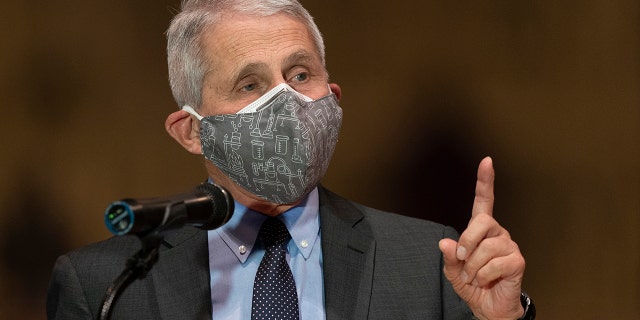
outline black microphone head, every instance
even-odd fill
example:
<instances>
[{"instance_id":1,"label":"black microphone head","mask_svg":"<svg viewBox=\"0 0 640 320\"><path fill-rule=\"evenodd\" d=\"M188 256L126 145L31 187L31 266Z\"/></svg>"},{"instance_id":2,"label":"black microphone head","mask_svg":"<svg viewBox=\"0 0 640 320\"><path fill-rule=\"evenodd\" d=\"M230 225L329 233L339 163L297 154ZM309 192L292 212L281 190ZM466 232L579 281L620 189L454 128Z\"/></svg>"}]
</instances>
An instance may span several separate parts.
<instances>
[{"instance_id":1,"label":"black microphone head","mask_svg":"<svg viewBox=\"0 0 640 320\"><path fill-rule=\"evenodd\" d=\"M214 184L203 183L190 192L172 196L142 199L125 199L112 203L105 212L105 223L110 232L116 235L135 234L141 236L154 232L163 232L167 230L174 229L186 224L206 230L218 228L227 222L232 216L234 209L234 202L230 193L224 188Z\"/></svg>"},{"instance_id":2,"label":"black microphone head","mask_svg":"<svg viewBox=\"0 0 640 320\"><path fill-rule=\"evenodd\" d=\"M218 185L206 182L196 187L196 190L203 192L207 195L211 202L213 211L208 220L198 227L205 230L211 230L219 227L225 224L231 217L234 211L234 201L229 191Z\"/></svg>"}]
</instances>

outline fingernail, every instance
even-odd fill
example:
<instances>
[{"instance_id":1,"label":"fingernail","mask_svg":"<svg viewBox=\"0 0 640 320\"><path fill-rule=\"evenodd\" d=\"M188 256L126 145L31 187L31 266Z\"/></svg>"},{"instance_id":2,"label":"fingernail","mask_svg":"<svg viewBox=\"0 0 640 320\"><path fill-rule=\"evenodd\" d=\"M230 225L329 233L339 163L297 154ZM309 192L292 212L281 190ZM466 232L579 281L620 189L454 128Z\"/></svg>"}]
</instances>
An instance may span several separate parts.
<instances>
[{"instance_id":1,"label":"fingernail","mask_svg":"<svg viewBox=\"0 0 640 320\"><path fill-rule=\"evenodd\" d=\"M459 246L457 249L456 255L458 260L464 260L466 257L466 248L462 246Z\"/></svg>"},{"instance_id":2,"label":"fingernail","mask_svg":"<svg viewBox=\"0 0 640 320\"><path fill-rule=\"evenodd\" d=\"M460 275L460 278L462 282L466 284L468 280L469 276L468 275L465 271L462 271Z\"/></svg>"}]
</instances>

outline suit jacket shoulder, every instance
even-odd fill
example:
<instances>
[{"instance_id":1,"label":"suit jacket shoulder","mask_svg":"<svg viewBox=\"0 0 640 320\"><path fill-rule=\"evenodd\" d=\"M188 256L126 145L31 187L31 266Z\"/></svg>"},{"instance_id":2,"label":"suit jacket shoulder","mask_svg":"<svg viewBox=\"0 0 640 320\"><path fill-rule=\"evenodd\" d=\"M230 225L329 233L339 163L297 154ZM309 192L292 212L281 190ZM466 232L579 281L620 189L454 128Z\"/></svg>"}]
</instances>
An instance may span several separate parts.
<instances>
[{"instance_id":1,"label":"suit jacket shoulder","mask_svg":"<svg viewBox=\"0 0 640 320\"><path fill-rule=\"evenodd\" d=\"M144 279L133 281L112 306L112 319L193 319L210 318L210 289L208 272L208 251L205 231L190 227L184 227L166 236L160 248L158 261ZM100 313L99 309L106 291L126 267L126 263L141 247L141 243L136 236L120 236L92 244L59 257L55 265L49 287L47 301L47 319L96 319Z\"/></svg>"},{"instance_id":2,"label":"suit jacket shoulder","mask_svg":"<svg viewBox=\"0 0 640 320\"><path fill-rule=\"evenodd\" d=\"M345 199L321 187L320 192L320 212L324 267L327 319L471 319L471 314L465 303L456 295L451 286L442 273L443 265L438 243L443 238L458 238L454 229L432 222L381 211L367 207Z\"/></svg>"}]
</instances>

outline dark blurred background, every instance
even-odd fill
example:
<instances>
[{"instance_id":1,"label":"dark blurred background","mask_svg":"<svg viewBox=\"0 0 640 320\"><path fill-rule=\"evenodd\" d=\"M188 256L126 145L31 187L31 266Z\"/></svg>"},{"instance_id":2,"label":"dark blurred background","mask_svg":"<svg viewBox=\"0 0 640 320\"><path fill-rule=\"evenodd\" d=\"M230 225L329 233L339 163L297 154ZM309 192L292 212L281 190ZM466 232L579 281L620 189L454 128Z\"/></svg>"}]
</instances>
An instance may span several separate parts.
<instances>
[{"instance_id":1,"label":"dark blurred background","mask_svg":"<svg viewBox=\"0 0 640 320\"><path fill-rule=\"evenodd\" d=\"M640 14L638 0L503 1L316 1L304 0L326 38L328 67L333 81L342 85L345 117L341 139L324 185L369 206L430 219L463 229L470 215L477 163L486 155L493 156L497 173L495 215L518 242L528 262L524 287L536 300L540 319L637 319L640 311ZM1 126L0 205L0 319L43 319L46 288L55 257L69 250L109 237L103 222L103 211L111 201L127 197L148 197L188 191L206 177L201 158L184 152L164 131L164 118L177 108L171 96L167 79L164 32L178 7L178 1L161 0L60 1L3 1L0 17L0 94L4 119Z\"/></svg>"}]
</instances>

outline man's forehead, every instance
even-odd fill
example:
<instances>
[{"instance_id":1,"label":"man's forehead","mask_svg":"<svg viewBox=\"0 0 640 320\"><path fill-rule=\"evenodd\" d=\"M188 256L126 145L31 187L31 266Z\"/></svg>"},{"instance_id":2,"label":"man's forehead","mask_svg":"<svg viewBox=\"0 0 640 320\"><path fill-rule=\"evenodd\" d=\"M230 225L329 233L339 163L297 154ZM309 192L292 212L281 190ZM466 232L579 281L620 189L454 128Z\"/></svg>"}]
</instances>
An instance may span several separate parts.
<instances>
[{"instance_id":1,"label":"man's forehead","mask_svg":"<svg viewBox=\"0 0 640 320\"><path fill-rule=\"evenodd\" d=\"M240 69L246 66L254 69L269 59L275 59L279 63L286 65L294 63L309 63L314 60L321 60L320 54L306 25L296 19L284 14L279 14L266 17L260 17L243 14L239 16L225 16L215 27L208 30L203 38L206 58L211 62L211 68L221 67L221 63L229 67L228 63L232 63L231 68Z\"/></svg>"},{"instance_id":2,"label":"man's forehead","mask_svg":"<svg viewBox=\"0 0 640 320\"><path fill-rule=\"evenodd\" d=\"M250 41L256 41L263 37L269 37L276 36L280 34L295 34L302 39L312 41L311 32L305 23L296 18L285 13L279 13L267 16L260 16L251 14L234 12L235 13L221 14L214 24L205 29L205 33L204 40L213 42L214 44L225 41L235 46L240 47Z\"/></svg>"}]
</instances>

